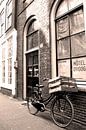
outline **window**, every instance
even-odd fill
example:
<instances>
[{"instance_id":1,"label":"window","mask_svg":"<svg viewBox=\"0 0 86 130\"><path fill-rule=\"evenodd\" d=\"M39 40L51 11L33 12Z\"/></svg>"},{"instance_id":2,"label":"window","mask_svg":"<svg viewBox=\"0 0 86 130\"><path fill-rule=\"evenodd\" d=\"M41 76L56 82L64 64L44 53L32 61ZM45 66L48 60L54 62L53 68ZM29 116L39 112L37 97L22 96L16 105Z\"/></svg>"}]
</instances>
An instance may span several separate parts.
<instances>
[{"instance_id":1,"label":"window","mask_svg":"<svg viewBox=\"0 0 86 130\"><path fill-rule=\"evenodd\" d=\"M56 47L57 52L56 56L57 62L57 75L72 76L70 77L79 78L83 78L81 79L86 80L86 62L85 64L86 58L86 42L85 33L84 22L84 18L83 9L82 0L63 0L60 4L57 10L56 15L55 21L56 27Z\"/></svg>"},{"instance_id":2,"label":"window","mask_svg":"<svg viewBox=\"0 0 86 130\"><path fill-rule=\"evenodd\" d=\"M0 5L1 5L4 0L0 0Z\"/></svg>"},{"instance_id":3,"label":"window","mask_svg":"<svg viewBox=\"0 0 86 130\"><path fill-rule=\"evenodd\" d=\"M36 27L38 27L36 25L37 23L35 19L33 22L32 20L32 24L31 22L29 29L28 27L27 38L27 50L31 49L38 46L38 31Z\"/></svg>"},{"instance_id":4,"label":"window","mask_svg":"<svg viewBox=\"0 0 86 130\"><path fill-rule=\"evenodd\" d=\"M9 0L6 5L6 28L7 30L10 26L11 28L12 20L12 0Z\"/></svg>"},{"instance_id":5,"label":"window","mask_svg":"<svg viewBox=\"0 0 86 130\"><path fill-rule=\"evenodd\" d=\"M1 37L4 33L5 29L5 14L4 10L3 10L0 15L0 35Z\"/></svg>"},{"instance_id":6,"label":"window","mask_svg":"<svg viewBox=\"0 0 86 130\"><path fill-rule=\"evenodd\" d=\"M3 43L2 48L2 83L5 83L5 45L4 47L5 43Z\"/></svg>"},{"instance_id":7,"label":"window","mask_svg":"<svg viewBox=\"0 0 86 130\"><path fill-rule=\"evenodd\" d=\"M8 40L8 84L11 84L12 82L12 38L11 36Z\"/></svg>"}]
</instances>

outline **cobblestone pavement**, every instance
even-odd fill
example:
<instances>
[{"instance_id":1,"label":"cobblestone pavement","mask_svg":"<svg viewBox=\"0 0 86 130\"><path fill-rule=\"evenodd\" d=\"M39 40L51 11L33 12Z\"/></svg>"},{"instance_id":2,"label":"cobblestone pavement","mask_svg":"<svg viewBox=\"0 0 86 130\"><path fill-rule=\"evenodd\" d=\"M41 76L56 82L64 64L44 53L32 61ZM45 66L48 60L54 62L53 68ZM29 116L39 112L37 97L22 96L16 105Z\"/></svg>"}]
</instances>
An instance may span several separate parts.
<instances>
[{"instance_id":1,"label":"cobblestone pavement","mask_svg":"<svg viewBox=\"0 0 86 130\"><path fill-rule=\"evenodd\" d=\"M23 105L24 101L20 101L16 99L10 97L2 94L0 92L0 130L66 130L55 125L51 119L50 115L48 115L50 114L46 112L44 113L40 113L36 116L34 116L30 114L29 113L26 105ZM80 126L76 126L72 125L66 129L68 130L86 130L86 129L84 129Z\"/></svg>"}]
</instances>

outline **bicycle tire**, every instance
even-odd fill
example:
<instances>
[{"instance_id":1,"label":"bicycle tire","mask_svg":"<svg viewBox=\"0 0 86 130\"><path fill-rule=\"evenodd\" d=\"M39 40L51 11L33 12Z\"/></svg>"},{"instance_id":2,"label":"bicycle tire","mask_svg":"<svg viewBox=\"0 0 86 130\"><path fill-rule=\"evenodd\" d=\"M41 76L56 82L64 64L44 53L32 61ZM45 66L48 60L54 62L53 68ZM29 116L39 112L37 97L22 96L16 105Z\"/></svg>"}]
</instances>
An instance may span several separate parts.
<instances>
[{"instance_id":1,"label":"bicycle tire","mask_svg":"<svg viewBox=\"0 0 86 130\"><path fill-rule=\"evenodd\" d=\"M55 124L60 127L64 128L68 126L72 121L74 117L74 110L73 106L71 102L67 96L65 97L62 96L60 97L57 98L57 96L53 101L51 105L51 116Z\"/></svg>"},{"instance_id":2,"label":"bicycle tire","mask_svg":"<svg viewBox=\"0 0 86 130\"><path fill-rule=\"evenodd\" d=\"M28 99L27 102L27 106L30 114L35 115L39 112L39 110L35 108L32 104L32 101L36 100L32 97Z\"/></svg>"}]
</instances>

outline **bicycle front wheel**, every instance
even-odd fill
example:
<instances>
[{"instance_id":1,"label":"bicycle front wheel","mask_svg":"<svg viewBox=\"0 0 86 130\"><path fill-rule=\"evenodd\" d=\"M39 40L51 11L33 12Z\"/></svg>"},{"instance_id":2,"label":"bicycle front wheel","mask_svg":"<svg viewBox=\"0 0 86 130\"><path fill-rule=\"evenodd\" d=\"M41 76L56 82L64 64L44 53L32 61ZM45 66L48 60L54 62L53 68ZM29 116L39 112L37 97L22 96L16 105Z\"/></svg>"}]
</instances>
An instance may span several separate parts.
<instances>
[{"instance_id":1,"label":"bicycle front wheel","mask_svg":"<svg viewBox=\"0 0 86 130\"><path fill-rule=\"evenodd\" d=\"M51 115L53 120L56 125L61 127L64 128L68 126L72 121L74 116L74 110L73 106L71 102L66 95L66 97L61 96L61 97L56 98L58 97L56 97L52 103L51 108Z\"/></svg>"}]
</instances>

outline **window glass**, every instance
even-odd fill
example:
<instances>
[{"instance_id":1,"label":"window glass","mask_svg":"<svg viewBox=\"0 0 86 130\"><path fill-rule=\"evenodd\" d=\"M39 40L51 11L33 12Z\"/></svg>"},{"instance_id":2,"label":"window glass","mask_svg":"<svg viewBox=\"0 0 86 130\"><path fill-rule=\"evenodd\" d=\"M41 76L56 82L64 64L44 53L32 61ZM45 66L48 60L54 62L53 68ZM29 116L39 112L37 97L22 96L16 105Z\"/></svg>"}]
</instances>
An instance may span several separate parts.
<instances>
[{"instance_id":1,"label":"window glass","mask_svg":"<svg viewBox=\"0 0 86 130\"><path fill-rule=\"evenodd\" d=\"M9 58L8 61L8 84L11 84L12 82L12 58Z\"/></svg>"},{"instance_id":2,"label":"window glass","mask_svg":"<svg viewBox=\"0 0 86 130\"><path fill-rule=\"evenodd\" d=\"M64 38L66 39L59 40L57 43L57 55L58 59L69 58L70 56L70 47L69 38Z\"/></svg>"},{"instance_id":3,"label":"window glass","mask_svg":"<svg viewBox=\"0 0 86 130\"><path fill-rule=\"evenodd\" d=\"M12 22L12 0L9 0L6 5L6 27L7 29L11 26Z\"/></svg>"},{"instance_id":4,"label":"window glass","mask_svg":"<svg viewBox=\"0 0 86 130\"><path fill-rule=\"evenodd\" d=\"M80 32L84 30L84 21L83 10L82 9L70 15L70 33L73 34Z\"/></svg>"},{"instance_id":5,"label":"window glass","mask_svg":"<svg viewBox=\"0 0 86 130\"><path fill-rule=\"evenodd\" d=\"M27 35L27 50L31 49L38 46L38 36L37 23L34 19L29 26L28 28Z\"/></svg>"},{"instance_id":6,"label":"window glass","mask_svg":"<svg viewBox=\"0 0 86 130\"><path fill-rule=\"evenodd\" d=\"M12 38L11 36L8 40L8 84L11 84L12 82Z\"/></svg>"},{"instance_id":7,"label":"window glass","mask_svg":"<svg viewBox=\"0 0 86 130\"><path fill-rule=\"evenodd\" d=\"M86 57L82 57L84 58L80 58L72 59L72 70L73 78L77 78L83 80L85 80L86 82Z\"/></svg>"},{"instance_id":8,"label":"window glass","mask_svg":"<svg viewBox=\"0 0 86 130\"><path fill-rule=\"evenodd\" d=\"M8 40L8 57L12 57L12 38L11 36Z\"/></svg>"},{"instance_id":9,"label":"window glass","mask_svg":"<svg viewBox=\"0 0 86 130\"><path fill-rule=\"evenodd\" d=\"M35 64L38 64L38 55L35 55L33 61L34 59L33 63Z\"/></svg>"},{"instance_id":10,"label":"window glass","mask_svg":"<svg viewBox=\"0 0 86 130\"><path fill-rule=\"evenodd\" d=\"M38 77L38 72L39 74L38 69L38 65L36 66L34 66L34 76L37 77Z\"/></svg>"},{"instance_id":11,"label":"window glass","mask_svg":"<svg viewBox=\"0 0 86 130\"><path fill-rule=\"evenodd\" d=\"M5 61L2 61L2 82L5 83Z\"/></svg>"},{"instance_id":12,"label":"window glass","mask_svg":"<svg viewBox=\"0 0 86 130\"><path fill-rule=\"evenodd\" d=\"M32 47L33 37L31 36L33 35L27 37L27 50L31 49Z\"/></svg>"},{"instance_id":13,"label":"window glass","mask_svg":"<svg viewBox=\"0 0 86 130\"><path fill-rule=\"evenodd\" d=\"M27 50L31 49L38 46L38 32L36 32L34 33L29 36L27 36Z\"/></svg>"},{"instance_id":14,"label":"window glass","mask_svg":"<svg viewBox=\"0 0 86 130\"><path fill-rule=\"evenodd\" d=\"M71 41L72 53L72 57L74 57L86 55L86 42L85 33L82 33L75 35L71 37Z\"/></svg>"},{"instance_id":15,"label":"window glass","mask_svg":"<svg viewBox=\"0 0 86 130\"><path fill-rule=\"evenodd\" d=\"M70 60L59 60L58 63L58 76L69 76L70 78Z\"/></svg>"},{"instance_id":16,"label":"window glass","mask_svg":"<svg viewBox=\"0 0 86 130\"><path fill-rule=\"evenodd\" d=\"M68 18L64 18L58 22L57 23L57 39L59 39L65 37L69 35L69 31Z\"/></svg>"},{"instance_id":17,"label":"window glass","mask_svg":"<svg viewBox=\"0 0 86 130\"><path fill-rule=\"evenodd\" d=\"M29 34L33 32L34 30L34 22L31 22L28 28L27 34L28 33Z\"/></svg>"},{"instance_id":18,"label":"window glass","mask_svg":"<svg viewBox=\"0 0 86 130\"><path fill-rule=\"evenodd\" d=\"M30 66L32 66L33 62L33 57L31 56L30 55L28 59L27 59L29 67Z\"/></svg>"},{"instance_id":19,"label":"window glass","mask_svg":"<svg viewBox=\"0 0 86 130\"><path fill-rule=\"evenodd\" d=\"M8 27L10 27L12 22L12 15L11 13L8 17L7 24Z\"/></svg>"},{"instance_id":20,"label":"window glass","mask_svg":"<svg viewBox=\"0 0 86 130\"><path fill-rule=\"evenodd\" d=\"M3 9L0 15L0 36L4 34L5 30L5 13L4 9Z\"/></svg>"},{"instance_id":21,"label":"window glass","mask_svg":"<svg viewBox=\"0 0 86 130\"><path fill-rule=\"evenodd\" d=\"M32 75L32 67L28 67L27 73L29 77L30 75L32 77L33 73Z\"/></svg>"},{"instance_id":22,"label":"window glass","mask_svg":"<svg viewBox=\"0 0 86 130\"><path fill-rule=\"evenodd\" d=\"M33 34L33 39L32 46L34 47L38 46L38 31Z\"/></svg>"},{"instance_id":23,"label":"window glass","mask_svg":"<svg viewBox=\"0 0 86 130\"><path fill-rule=\"evenodd\" d=\"M2 82L5 83L5 48L3 43L2 52Z\"/></svg>"},{"instance_id":24,"label":"window glass","mask_svg":"<svg viewBox=\"0 0 86 130\"><path fill-rule=\"evenodd\" d=\"M60 16L61 15L62 15L68 11L68 7L67 0L63 0L57 11L56 17Z\"/></svg>"},{"instance_id":25,"label":"window glass","mask_svg":"<svg viewBox=\"0 0 86 130\"><path fill-rule=\"evenodd\" d=\"M82 0L68 0L69 6L69 10L79 5L84 1Z\"/></svg>"}]
</instances>

